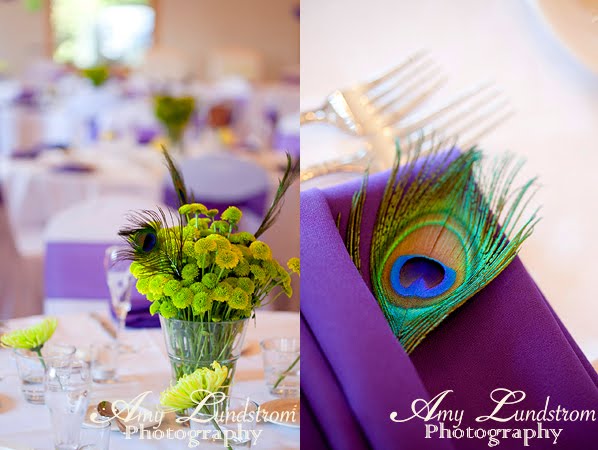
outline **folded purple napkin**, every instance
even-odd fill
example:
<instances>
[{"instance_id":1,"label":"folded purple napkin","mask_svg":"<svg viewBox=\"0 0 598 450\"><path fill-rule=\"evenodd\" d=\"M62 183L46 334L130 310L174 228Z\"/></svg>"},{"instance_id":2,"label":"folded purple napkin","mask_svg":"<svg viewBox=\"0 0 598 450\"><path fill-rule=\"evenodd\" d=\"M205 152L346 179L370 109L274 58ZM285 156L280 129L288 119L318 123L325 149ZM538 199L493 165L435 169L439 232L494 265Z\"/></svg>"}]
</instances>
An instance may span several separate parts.
<instances>
[{"instance_id":1,"label":"folded purple napkin","mask_svg":"<svg viewBox=\"0 0 598 450\"><path fill-rule=\"evenodd\" d=\"M538 428L537 422L527 420L502 423L492 421L476 422L475 417L490 414L496 405L489 396L497 388L525 391L526 397L521 403L505 407L503 415L507 417L517 410L543 410L549 397L549 409L594 410L598 408L598 377L518 259L490 284L440 325L410 355L406 354L391 331L371 291L370 282L357 271L344 246L343 238L352 196L359 185L357 181L323 191L313 190L303 193L301 198L302 332L302 411L307 411L301 438L310 443L309 448L394 449L479 449L488 447L488 439L425 438L425 423L419 419L397 424L389 419L391 412L396 411L400 419L412 416L411 405L416 398L428 400L445 390L453 390L442 402L441 409L465 410L460 429ZM543 422L544 428L562 429L555 446L552 438L530 440L531 448L571 450L591 448L598 440L598 429L593 422L575 421ZM364 212L361 239L361 251L367 272L372 227L388 174L371 176ZM524 449L522 439L501 438L499 449ZM352 438L349 448L338 437L345 434L356 435L356 427L364 439ZM335 223L338 213L342 218L340 235Z\"/></svg>"}]
</instances>

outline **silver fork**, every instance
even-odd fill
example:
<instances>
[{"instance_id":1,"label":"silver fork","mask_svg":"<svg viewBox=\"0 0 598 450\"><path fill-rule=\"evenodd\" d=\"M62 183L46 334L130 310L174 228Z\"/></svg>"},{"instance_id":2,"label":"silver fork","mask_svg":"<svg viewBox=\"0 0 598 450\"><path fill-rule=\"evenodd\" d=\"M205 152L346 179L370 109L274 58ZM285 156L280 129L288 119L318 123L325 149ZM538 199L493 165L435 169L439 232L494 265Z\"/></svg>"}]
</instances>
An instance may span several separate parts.
<instances>
[{"instance_id":1,"label":"silver fork","mask_svg":"<svg viewBox=\"0 0 598 450\"><path fill-rule=\"evenodd\" d=\"M408 124L401 124L394 128L387 127L368 137L366 147L359 152L302 169L301 174L301 181L306 181L317 177L339 172L362 172L368 168L373 172L387 169L391 167L396 154L396 140L400 143L403 154L407 154L414 145L421 145L424 151L429 150L440 141L447 142L452 136L461 148L467 149L478 143L480 138L493 130L513 114L508 104L500 92L490 89L491 85L483 85L455 98L444 106Z\"/></svg>"},{"instance_id":2,"label":"silver fork","mask_svg":"<svg viewBox=\"0 0 598 450\"><path fill-rule=\"evenodd\" d=\"M344 132L359 136L364 136L377 133L383 128L393 126L424 102L427 98L440 88L446 79L436 65L428 58L426 53L422 51L411 56L407 60L375 79L344 90L337 90L330 94L322 106L314 110L301 113L300 120L301 125L318 122L332 124Z\"/></svg>"}]
</instances>

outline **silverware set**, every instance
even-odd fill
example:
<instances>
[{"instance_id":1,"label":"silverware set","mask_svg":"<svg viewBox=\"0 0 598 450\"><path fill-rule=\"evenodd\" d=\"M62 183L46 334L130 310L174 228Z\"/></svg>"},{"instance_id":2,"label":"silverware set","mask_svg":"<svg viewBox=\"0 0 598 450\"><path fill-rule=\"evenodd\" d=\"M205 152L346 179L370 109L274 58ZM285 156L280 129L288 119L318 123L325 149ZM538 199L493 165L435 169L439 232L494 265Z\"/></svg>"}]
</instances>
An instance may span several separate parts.
<instances>
[{"instance_id":1,"label":"silverware set","mask_svg":"<svg viewBox=\"0 0 598 450\"><path fill-rule=\"evenodd\" d=\"M375 79L343 90L337 90L330 94L323 105L315 110L301 112L301 126L313 123L325 123L335 127L347 134L366 139L366 147L353 154L302 169L301 180L306 181L320 176L341 172L362 172L367 169L374 172L390 168L395 157L397 139L405 155L413 145L421 145L424 150L431 149L440 140L451 139L458 142L461 148L469 148L476 144L480 138L496 128L512 114L509 104L500 91L490 83L481 84L469 89L442 103L440 107L418 115L418 111L447 81L438 65L424 52L419 52Z\"/></svg>"}]
</instances>

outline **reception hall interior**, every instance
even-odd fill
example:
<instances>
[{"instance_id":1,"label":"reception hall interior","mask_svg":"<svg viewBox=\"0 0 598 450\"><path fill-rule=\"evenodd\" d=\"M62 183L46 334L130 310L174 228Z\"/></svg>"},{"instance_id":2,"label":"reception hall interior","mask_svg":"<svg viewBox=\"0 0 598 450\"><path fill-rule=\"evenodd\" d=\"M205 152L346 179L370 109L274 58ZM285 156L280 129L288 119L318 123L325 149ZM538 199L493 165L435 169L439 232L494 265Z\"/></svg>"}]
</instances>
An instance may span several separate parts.
<instances>
[{"instance_id":1,"label":"reception hall interior","mask_svg":"<svg viewBox=\"0 0 598 450\"><path fill-rule=\"evenodd\" d=\"M167 355L159 321L173 316L174 303L164 297L150 304L149 288L143 289L132 279L130 303L123 308L107 283L113 270L108 247L133 245L133 238L117 234L132 223L134 211L164 211L165 222L180 220L177 210L182 203L193 203L182 224L193 223L196 241L212 234L225 236L232 261L212 256L212 267L218 267L219 288L240 292L236 301L253 303L231 307L213 322L243 318L247 327L243 345L232 355L236 393L261 403L276 397L266 386L260 344L264 339L291 339L298 355L299 315L299 276L291 272L291 261L299 256L299 186L294 181L299 162L299 2L294 0L22 0L0 1L0 335L55 317L59 321L51 340L76 346L76 355L89 360L92 345L117 341L119 348L116 383L94 385L91 403L108 398L131 397L153 388L156 403L159 392L170 385L170 346ZM32 407L36 399L21 391L22 374L11 349L0 348L0 412L11 426L0 426L0 444L50 448L53 437L47 408ZM190 300L198 301L202 275L208 269L191 245L179 262L186 263L184 277L176 277L179 298L190 314L212 314L227 298L199 298L215 306L207 313ZM261 448L299 448L299 430L265 423ZM233 266L253 254L255 264L277 262L268 284L257 294L259 283L248 270L233 273ZM186 202L180 200L180 186L174 186L162 148L166 148L185 183L188 194ZM146 448L113 433L111 448ZM159 230L156 251L163 251L178 238L166 236L168 230ZM261 260L249 250L254 233L267 247L259 247ZM243 275L249 297L234 277ZM279 202L281 179L287 190ZM165 284L173 275L159 275ZM216 220L213 211L218 210L223 219ZM145 224L157 227L155 219ZM236 208L243 212L239 222Z\"/></svg>"}]
</instances>

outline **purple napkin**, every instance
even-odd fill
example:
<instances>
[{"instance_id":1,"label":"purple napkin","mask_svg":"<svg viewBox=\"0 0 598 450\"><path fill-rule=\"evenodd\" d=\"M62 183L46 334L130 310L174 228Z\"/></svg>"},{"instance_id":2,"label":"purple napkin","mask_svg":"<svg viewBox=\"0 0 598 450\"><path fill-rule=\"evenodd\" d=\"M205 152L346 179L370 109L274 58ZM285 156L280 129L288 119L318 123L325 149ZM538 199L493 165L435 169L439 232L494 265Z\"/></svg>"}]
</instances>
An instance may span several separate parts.
<instances>
[{"instance_id":1,"label":"purple napkin","mask_svg":"<svg viewBox=\"0 0 598 450\"><path fill-rule=\"evenodd\" d=\"M512 413L516 410L542 410L549 395L549 409L558 407L580 410L598 409L598 377L518 259L482 291L451 315L408 356L392 333L371 291L369 281L358 273L345 249L342 239L353 194L360 184L359 180L325 191L313 190L303 193L301 198L302 316L306 326L302 330L302 338L311 343L303 350L302 363L306 365L301 381L304 404L312 417L302 426L302 437L317 446L336 448L335 436L348 432L347 425L329 425L337 428L330 430L320 424L330 424L330 415L343 414L349 409L369 444L358 443L350 448L409 449L441 448L472 449L488 448L488 439L439 439L437 435L425 440L424 422L418 419L403 423L393 423L388 417L396 410L401 418L410 416L412 402L416 399L430 399L446 389L454 390L442 403L442 409L464 409L464 417L460 428L537 428L537 422L474 422L477 416L490 414L495 405L490 398L490 393L497 388L526 391L526 400L507 409ZM531 448L586 449L598 442L598 429L593 422L554 422L543 423L545 428L563 428L555 446L552 439L531 439ZM367 274L371 231L388 173L371 176L361 236L361 248ZM330 380L336 383L344 399L335 399L321 404L318 399L330 395ZM522 439L500 439L500 449L523 449ZM320 348L323 360L317 366L310 362L314 357L313 347ZM341 212L341 235L334 223Z\"/></svg>"},{"instance_id":2,"label":"purple napkin","mask_svg":"<svg viewBox=\"0 0 598 450\"><path fill-rule=\"evenodd\" d=\"M151 143L160 133L159 127L155 126L147 126L145 127L138 127L136 130L136 135L137 143L141 145L145 145Z\"/></svg>"}]
</instances>

